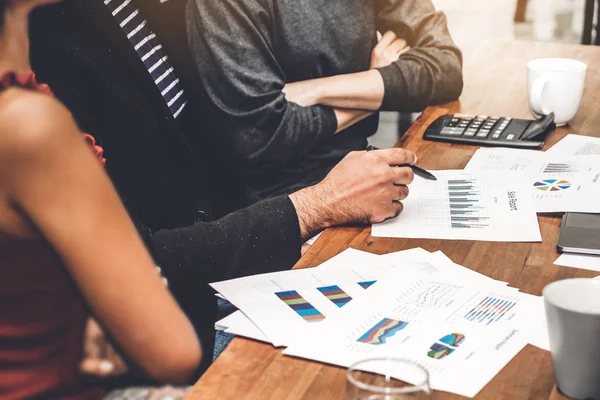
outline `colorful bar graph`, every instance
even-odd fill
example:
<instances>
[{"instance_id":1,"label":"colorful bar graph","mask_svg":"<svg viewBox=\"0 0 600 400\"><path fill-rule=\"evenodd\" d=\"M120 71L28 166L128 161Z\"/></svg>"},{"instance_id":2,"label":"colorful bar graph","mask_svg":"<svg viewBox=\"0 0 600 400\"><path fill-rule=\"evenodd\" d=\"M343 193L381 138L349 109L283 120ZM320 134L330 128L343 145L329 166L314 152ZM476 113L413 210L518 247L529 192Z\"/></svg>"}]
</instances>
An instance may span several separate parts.
<instances>
[{"instance_id":1,"label":"colorful bar graph","mask_svg":"<svg viewBox=\"0 0 600 400\"><path fill-rule=\"evenodd\" d=\"M320 292L336 305L340 308L349 303L353 299L337 285L333 285L329 286L317 288Z\"/></svg>"},{"instance_id":2,"label":"colorful bar graph","mask_svg":"<svg viewBox=\"0 0 600 400\"><path fill-rule=\"evenodd\" d=\"M450 211L450 227L458 229L480 229L488 227L490 222L490 217L486 215L481 199L481 191L476 180L448 180L448 199Z\"/></svg>"},{"instance_id":3,"label":"colorful bar graph","mask_svg":"<svg viewBox=\"0 0 600 400\"><path fill-rule=\"evenodd\" d=\"M494 322L501 320L516 304L515 302L508 300L487 296L478 304L474 308L464 315L464 318L468 320L488 325Z\"/></svg>"},{"instance_id":4,"label":"colorful bar graph","mask_svg":"<svg viewBox=\"0 0 600 400\"><path fill-rule=\"evenodd\" d=\"M372 281L370 281L358 282L359 285L365 289L367 289L375 283L378 281L374 280Z\"/></svg>"},{"instance_id":5,"label":"colorful bar graph","mask_svg":"<svg viewBox=\"0 0 600 400\"><path fill-rule=\"evenodd\" d=\"M274 294L277 296L300 316L308 322L317 322L325 319L325 316L320 312L300 295L297 291L293 290L289 291L278 292Z\"/></svg>"}]
</instances>

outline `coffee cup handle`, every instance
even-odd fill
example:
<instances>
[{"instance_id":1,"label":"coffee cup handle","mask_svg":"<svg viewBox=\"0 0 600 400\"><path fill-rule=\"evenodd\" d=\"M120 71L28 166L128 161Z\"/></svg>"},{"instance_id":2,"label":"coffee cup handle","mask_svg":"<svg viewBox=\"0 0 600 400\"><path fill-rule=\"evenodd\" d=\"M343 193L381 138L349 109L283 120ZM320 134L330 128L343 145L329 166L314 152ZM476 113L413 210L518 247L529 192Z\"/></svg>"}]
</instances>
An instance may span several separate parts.
<instances>
[{"instance_id":1,"label":"coffee cup handle","mask_svg":"<svg viewBox=\"0 0 600 400\"><path fill-rule=\"evenodd\" d=\"M543 115L547 115L551 112L549 110L544 108L542 104L543 91L549 81L549 78L545 76L542 76L535 81L532 87L531 94L531 104L533 111L537 114Z\"/></svg>"}]
</instances>

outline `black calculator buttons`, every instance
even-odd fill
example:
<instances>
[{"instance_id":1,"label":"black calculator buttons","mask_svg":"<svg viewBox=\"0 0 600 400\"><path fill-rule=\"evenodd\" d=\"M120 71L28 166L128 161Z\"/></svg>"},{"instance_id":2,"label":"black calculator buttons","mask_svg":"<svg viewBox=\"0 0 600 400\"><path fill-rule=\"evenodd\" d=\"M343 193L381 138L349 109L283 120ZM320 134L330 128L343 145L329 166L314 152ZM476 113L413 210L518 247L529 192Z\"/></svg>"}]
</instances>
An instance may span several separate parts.
<instances>
[{"instance_id":1,"label":"black calculator buttons","mask_svg":"<svg viewBox=\"0 0 600 400\"><path fill-rule=\"evenodd\" d=\"M446 126L439 132L443 135L450 136L461 136L465 130L464 128L451 127L447 126Z\"/></svg>"},{"instance_id":2,"label":"black calculator buttons","mask_svg":"<svg viewBox=\"0 0 600 400\"><path fill-rule=\"evenodd\" d=\"M455 117L451 119L446 126L449 127L457 127L458 125L461 121L461 119Z\"/></svg>"},{"instance_id":3,"label":"black calculator buttons","mask_svg":"<svg viewBox=\"0 0 600 400\"><path fill-rule=\"evenodd\" d=\"M475 145L481 145L502 146L522 148L540 148L543 144L544 140L548 133L552 131L554 126L551 124L553 115L537 121L524 120L498 116L492 117L481 115L474 116L464 114L443 115L431 123L424 133L424 139L443 141L453 143L461 143Z\"/></svg>"}]
</instances>

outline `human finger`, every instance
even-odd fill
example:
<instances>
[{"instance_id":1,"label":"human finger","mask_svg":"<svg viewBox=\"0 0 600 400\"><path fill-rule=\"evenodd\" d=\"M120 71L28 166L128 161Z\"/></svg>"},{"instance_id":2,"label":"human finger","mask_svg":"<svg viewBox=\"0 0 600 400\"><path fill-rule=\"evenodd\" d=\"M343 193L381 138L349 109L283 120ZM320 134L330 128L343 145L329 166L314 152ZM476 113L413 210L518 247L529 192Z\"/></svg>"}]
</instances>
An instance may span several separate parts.
<instances>
[{"instance_id":1,"label":"human finger","mask_svg":"<svg viewBox=\"0 0 600 400\"><path fill-rule=\"evenodd\" d=\"M380 41L377 43L376 48L383 49L388 47L393 41L397 39L397 35L392 31L388 31L383 34L383 35Z\"/></svg>"},{"instance_id":2,"label":"human finger","mask_svg":"<svg viewBox=\"0 0 600 400\"><path fill-rule=\"evenodd\" d=\"M393 174L394 184L399 185L408 185L412 183L414 179L414 171L409 167L393 167Z\"/></svg>"},{"instance_id":3,"label":"human finger","mask_svg":"<svg viewBox=\"0 0 600 400\"><path fill-rule=\"evenodd\" d=\"M79 366L79 369L82 373L93 376L105 377L111 375L115 369L114 364L110 361L98 358L87 358L81 362Z\"/></svg>"},{"instance_id":4,"label":"human finger","mask_svg":"<svg viewBox=\"0 0 600 400\"><path fill-rule=\"evenodd\" d=\"M368 152L368 155L371 155L375 157L379 157L389 165L394 166L406 164L415 164L417 159L415 153L399 148L388 148L390 149L385 149Z\"/></svg>"},{"instance_id":5,"label":"human finger","mask_svg":"<svg viewBox=\"0 0 600 400\"><path fill-rule=\"evenodd\" d=\"M395 218L403 212L404 206L402 202L395 202L393 203L394 207L394 210L393 215L388 218L389 219Z\"/></svg>"},{"instance_id":6,"label":"human finger","mask_svg":"<svg viewBox=\"0 0 600 400\"><path fill-rule=\"evenodd\" d=\"M401 201L407 198L409 194L409 190L408 186L404 185L397 185L396 184L395 189L394 201Z\"/></svg>"},{"instance_id":7,"label":"human finger","mask_svg":"<svg viewBox=\"0 0 600 400\"><path fill-rule=\"evenodd\" d=\"M394 54L400 53L400 51L407 47L407 43L404 39L400 38L396 38L388 47L388 51L392 52Z\"/></svg>"},{"instance_id":8,"label":"human finger","mask_svg":"<svg viewBox=\"0 0 600 400\"><path fill-rule=\"evenodd\" d=\"M83 341L83 354L84 358L97 358L101 357L101 349L98 343L98 338L103 336L101 329L93 318L89 318L86 324Z\"/></svg>"},{"instance_id":9,"label":"human finger","mask_svg":"<svg viewBox=\"0 0 600 400\"><path fill-rule=\"evenodd\" d=\"M399 56L409 51L411 48L412 47L408 46L400 50L398 56Z\"/></svg>"},{"instance_id":10,"label":"human finger","mask_svg":"<svg viewBox=\"0 0 600 400\"><path fill-rule=\"evenodd\" d=\"M128 367L119 353L115 349L113 345L107 343L105 355L106 355L105 359L111 362L114 368L112 374L113 376L117 376L122 375L128 371Z\"/></svg>"}]
</instances>

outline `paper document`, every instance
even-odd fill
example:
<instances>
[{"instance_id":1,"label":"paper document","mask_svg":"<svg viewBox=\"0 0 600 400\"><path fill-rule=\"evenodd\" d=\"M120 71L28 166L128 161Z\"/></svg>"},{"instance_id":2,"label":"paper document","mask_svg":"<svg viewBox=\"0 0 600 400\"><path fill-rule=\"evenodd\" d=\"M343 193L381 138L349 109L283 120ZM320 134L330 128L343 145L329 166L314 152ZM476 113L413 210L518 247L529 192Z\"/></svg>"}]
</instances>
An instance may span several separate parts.
<instances>
[{"instance_id":1,"label":"paper document","mask_svg":"<svg viewBox=\"0 0 600 400\"><path fill-rule=\"evenodd\" d=\"M546 151L547 154L566 156L600 156L600 138L571 134L570 134Z\"/></svg>"},{"instance_id":2,"label":"paper document","mask_svg":"<svg viewBox=\"0 0 600 400\"><path fill-rule=\"evenodd\" d=\"M303 340L298 341L285 350L283 354L315 360L345 367L365 358L394 357L411 360L420 364L429 371L431 388L470 397L477 394L528 342L529 333L523 326L522 317L527 315L526 303L521 304L519 292L496 285L464 286L458 281L421 279L417 278L393 282L382 280L372 286L373 291L359 302L351 303L339 313L311 329ZM400 380L411 378L393 375ZM377 369L371 372L385 372Z\"/></svg>"},{"instance_id":3,"label":"paper document","mask_svg":"<svg viewBox=\"0 0 600 400\"><path fill-rule=\"evenodd\" d=\"M529 315L525 320L528 324L530 331L530 336L529 343L541 349L550 351L550 345L548 333L548 328L545 310L544 298L541 296L537 296L524 293L520 293L521 300L529 303Z\"/></svg>"},{"instance_id":4,"label":"paper document","mask_svg":"<svg viewBox=\"0 0 600 400\"><path fill-rule=\"evenodd\" d=\"M269 342L269 340L263 332L242 312L239 310L220 320L215 323L215 330L219 330L239 336L265 342ZM317 268L326 267L331 265L335 266L339 262L343 262L354 256L364 260L368 258L371 259L376 256L366 252L353 249L347 249L346 251L316 267ZM410 252L410 254L420 251L427 255L431 253L419 248L398 253ZM224 299L224 296L218 293L217 296Z\"/></svg>"},{"instance_id":5,"label":"paper document","mask_svg":"<svg viewBox=\"0 0 600 400\"><path fill-rule=\"evenodd\" d=\"M540 242L541 237L537 218L527 183L517 174L490 172L484 174L460 171L434 171L438 181L414 180L409 197L404 202L404 210L398 217L379 224L373 224L372 235L378 237L421 238L495 241L514 242Z\"/></svg>"},{"instance_id":6,"label":"paper document","mask_svg":"<svg viewBox=\"0 0 600 400\"><path fill-rule=\"evenodd\" d=\"M600 256L564 253L553 263L556 265L583 269L595 271L600 271Z\"/></svg>"},{"instance_id":7,"label":"paper document","mask_svg":"<svg viewBox=\"0 0 600 400\"><path fill-rule=\"evenodd\" d=\"M229 325L224 332L233 334L264 342L269 342L269 340L265 334L249 319L239 310L230 315L230 316L226 318L232 317L227 321L226 321Z\"/></svg>"},{"instance_id":8,"label":"paper document","mask_svg":"<svg viewBox=\"0 0 600 400\"><path fill-rule=\"evenodd\" d=\"M388 265L380 265L377 255L352 250L345 252L329 261L327 267L287 271L252 276L210 284L213 288L223 295L249 318L266 336L274 346L284 346L302 336L308 324L318 323L339 312L341 308L364 295L365 291L380 277L390 272L392 268Z\"/></svg>"},{"instance_id":9,"label":"paper document","mask_svg":"<svg viewBox=\"0 0 600 400\"><path fill-rule=\"evenodd\" d=\"M403 268L409 268L417 272L432 275L445 275L463 279L464 282L473 282L480 281L497 283L503 285L507 285L506 282L497 281L485 275L462 266L455 263L442 252L428 253L413 252L403 251L404 252L391 253L380 256L380 260L387 261L396 269ZM406 263L410 259L412 263Z\"/></svg>"},{"instance_id":10,"label":"paper document","mask_svg":"<svg viewBox=\"0 0 600 400\"><path fill-rule=\"evenodd\" d=\"M600 163L597 159L565 157L532 150L509 149L501 148L486 148L477 150L464 170L469 171L482 171L486 170L509 171L517 171L527 179L527 184L533 196L536 211L540 213L571 212L600 212Z\"/></svg>"}]
</instances>

